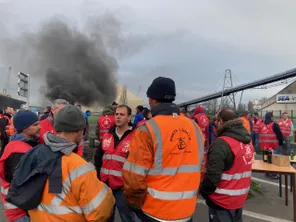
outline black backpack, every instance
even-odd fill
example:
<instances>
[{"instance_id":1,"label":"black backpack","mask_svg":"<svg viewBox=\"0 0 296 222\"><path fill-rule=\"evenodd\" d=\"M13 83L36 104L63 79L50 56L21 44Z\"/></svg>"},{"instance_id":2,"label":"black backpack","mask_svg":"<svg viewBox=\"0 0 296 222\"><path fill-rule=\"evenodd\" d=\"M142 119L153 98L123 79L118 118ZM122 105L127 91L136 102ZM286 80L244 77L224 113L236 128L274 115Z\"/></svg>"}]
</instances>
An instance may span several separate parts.
<instances>
[{"instance_id":1,"label":"black backpack","mask_svg":"<svg viewBox=\"0 0 296 222\"><path fill-rule=\"evenodd\" d=\"M59 152L53 153L47 145L41 144L31 150L22 157L18 165L14 174L14 177L10 185L9 191L6 197L6 201L16 206L21 209L26 210L31 210L37 208L41 201L46 181L48 178L50 183L49 192L52 193L51 190L52 185L51 181L57 178L51 173L58 172L58 179L60 179L60 182L57 187L61 192L62 185L61 158L63 154ZM37 167L38 163L43 162L47 155L51 155L52 160L47 163L57 166L57 170L50 171L50 167L44 165L42 169ZM37 159L37 161L29 161L33 159Z\"/></svg>"}]
</instances>

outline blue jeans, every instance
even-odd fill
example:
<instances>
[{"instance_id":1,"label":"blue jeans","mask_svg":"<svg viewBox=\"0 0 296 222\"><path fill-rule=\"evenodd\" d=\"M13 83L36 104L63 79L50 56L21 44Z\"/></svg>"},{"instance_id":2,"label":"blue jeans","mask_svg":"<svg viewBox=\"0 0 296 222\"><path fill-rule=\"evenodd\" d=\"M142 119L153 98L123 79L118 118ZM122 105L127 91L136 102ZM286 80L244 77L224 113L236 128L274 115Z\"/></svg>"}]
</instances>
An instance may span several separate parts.
<instances>
[{"instance_id":1,"label":"blue jeans","mask_svg":"<svg viewBox=\"0 0 296 222\"><path fill-rule=\"evenodd\" d=\"M259 134L255 133L253 133L252 136L253 145L255 149L255 152L258 153L259 153L260 149L259 151Z\"/></svg>"},{"instance_id":2,"label":"blue jeans","mask_svg":"<svg viewBox=\"0 0 296 222\"><path fill-rule=\"evenodd\" d=\"M26 215L25 216L13 222L30 222L30 217Z\"/></svg>"},{"instance_id":3,"label":"blue jeans","mask_svg":"<svg viewBox=\"0 0 296 222\"><path fill-rule=\"evenodd\" d=\"M283 147L282 154L285 155L290 155L291 153L291 137L289 136L284 136L283 138L284 144L283 142Z\"/></svg>"},{"instance_id":4,"label":"blue jeans","mask_svg":"<svg viewBox=\"0 0 296 222\"><path fill-rule=\"evenodd\" d=\"M280 148L274 148L273 151L274 154L280 154Z\"/></svg>"},{"instance_id":5,"label":"blue jeans","mask_svg":"<svg viewBox=\"0 0 296 222\"><path fill-rule=\"evenodd\" d=\"M114 222L115 220L115 206L116 206L120 215L122 222L136 222L136 214L129 208L128 203L126 199L123 194L122 190L113 190L113 194L115 198L116 202L114 207L114 211L113 214L108 221L109 222Z\"/></svg>"}]
</instances>

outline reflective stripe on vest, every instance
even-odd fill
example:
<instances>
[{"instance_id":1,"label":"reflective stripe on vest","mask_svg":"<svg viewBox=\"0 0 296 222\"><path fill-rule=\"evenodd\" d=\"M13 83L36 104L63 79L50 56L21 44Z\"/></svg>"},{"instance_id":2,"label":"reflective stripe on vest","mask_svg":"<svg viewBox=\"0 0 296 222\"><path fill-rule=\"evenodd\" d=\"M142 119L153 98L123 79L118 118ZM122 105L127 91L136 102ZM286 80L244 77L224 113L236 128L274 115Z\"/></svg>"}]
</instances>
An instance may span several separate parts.
<instances>
[{"instance_id":1,"label":"reflective stripe on vest","mask_svg":"<svg viewBox=\"0 0 296 222\"><path fill-rule=\"evenodd\" d=\"M8 203L4 203L4 208L5 210L9 210L18 209L18 207L12 204L7 202Z\"/></svg>"},{"instance_id":2,"label":"reflective stripe on vest","mask_svg":"<svg viewBox=\"0 0 296 222\"><path fill-rule=\"evenodd\" d=\"M37 208L38 210L46 212L50 214L57 215L62 215L72 213L82 214L86 215L90 213L91 213L98 208L105 198L108 193L108 189L109 189L107 185L104 185L104 186L102 189L91 202L82 207L78 206L64 206L48 205L41 203Z\"/></svg>"},{"instance_id":3,"label":"reflective stripe on vest","mask_svg":"<svg viewBox=\"0 0 296 222\"><path fill-rule=\"evenodd\" d=\"M161 132L155 120L150 118L149 123L153 130L154 135L156 140L156 148L154 164L154 168L150 169L148 173L148 175L175 175L178 173L183 173L200 172L203 158L203 139L198 127L194 124L196 123L190 121L194 126L195 131L197 140L198 140L199 154L199 163L198 165L194 165L192 169L191 170L192 165L181 165L177 167L162 167L163 148L163 144L161 134ZM187 195L187 192L194 192L198 193L198 189L194 191L188 191L178 192L178 195L185 196ZM154 194L159 194L163 193L163 191L159 191L148 187L147 190L149 193L149 189L154 191L153 195ZM174 196L176 192L165 192L166 194L170 194ZM164 201L167 195L163 195ZM159 200L160 199L162 199L160 194ZM191 198L193 197L195 196L191 196ZM153 196L152 194L149 195Z\"/></svg>"},{"instance_id":4,"label":"reflective stripe on vest","mask_svg":"<svg viewBox=\"0 0 296 222\"><path fill-rule=\"evenodd\" d=\"M6 202L4 204L4 209L8 210L17 209L18 209L18 207L10 203ZM5 190L5 188L1 186L1 194L5 195L6 196L8 194L9 188L6 188Z\"/></svg>"},{"instance_id":5,"label":"reflective stripe on vest","mask_svg":"<svg viewBox=\"0 0 296 222\"><path fill-rule=\"evenodd\" d=\"M276 140L276 135L274 134L260 134L259 137L260 142L264 142L271 143L278 142L277 138ZM261 139L263 138L264 138L264 137L268 139ZM267 138L269 137L272 139L269 139Z\"/></svg>"},{"instance_id":6,"label":"reflective stripe on vest","mask_svg":"<svg viewBox=\"0 0 296 222\"><path fill-rule=\"evenodd\" d=\"M1 193L5 195L9 194L8 193L9 188L5 189L1 186Z\"/></svg>"},{"instance_id":7,"label":"reflective stripe on vest","mask_svg":"<svg viewBox=\"0 0 296 222\"><path fill-rule=\"evenodd\" d=\"M103 174L110 175L120 177L122 177L122 172L121 171L111 170L105 168L101 168L100 172L105 173Z\"/></svg>"},{"instance_id":8,"label":"reflective stripe on vest","mask_svg":"<svg viewBox=\"0 0 296 222\"><path fill-rule=\"evenodd\" d=\"M96 169L95 168L92 164L89 163L79 167L70 172L68 177L63 184L63 188L61 193L57 194L56 195L53 199L49 205L47 205L42 203L41 202L37 208L38 210L46 212L50 214L59 215L67 214L72 213L84 214L88 214L92 212L99 207L100 204L102 203L106 196L108 192L108 187L106 184L102 189L91 202L82 207L78 206L60 206L60 205L63 201L67 195L71 188L71 182L83 175Z\"/></svg>"},{"instance_id":9,"label":"reflective stripe on vest","mask_svg":"<svg viewBox=\"0 0 296 222\"><path fill-rule=\"evenodd\" d=\"M190 199L197 196L198 192L198 190L187 191L179 192L171 192L159 191L151 188L147 188L148 193L153 197L157 199L168 200L177 200L186 199Z\"/></svg>"},{"instance_id":10,"label":"reflective stripe on vest","mask_svg":"<svg viewBox=\"0 0 296 222\"><path fill-rule=\"evenodd\" d=\"M221 189L217 188L215 191L215 193L222 194L230 196L238 196L246 194L249 192L250 187L247 188L234 190L226 189Z\"/></svg>"},{"instance_id":11,"label":"reflective stripe on vest","mask_svg":"<svg viewBox=\"0 0 296 222\"><path fill-rule=\"evenodd\" d=\"M227 174L223 173L221 179L222 180L228 180L226 181L235 180L239 180L243 178L246 178L251 177L252 172L250 171L248 171L243 173Z\"/></svg>"},{"instance_id":12,"label":"reflective stripe on vest","mask_svg":"<svg viewBox=\"0 0 296 222\"><path fill-rule=\"evenodd\" d=\"M115 160L121 162L123 162L124 163L126 159L123 157L118 155L112 154L104 154L102 159Z\"/></svg>"}]
</instances>

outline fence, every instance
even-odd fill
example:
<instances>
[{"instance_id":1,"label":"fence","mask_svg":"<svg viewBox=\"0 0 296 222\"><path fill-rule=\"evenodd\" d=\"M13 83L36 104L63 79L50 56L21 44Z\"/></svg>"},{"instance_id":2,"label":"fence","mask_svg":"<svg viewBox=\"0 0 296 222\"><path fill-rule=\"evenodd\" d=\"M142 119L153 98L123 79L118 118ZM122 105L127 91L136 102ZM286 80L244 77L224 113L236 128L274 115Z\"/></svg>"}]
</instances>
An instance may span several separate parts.
<instances>
[{"instance_id":1,"label":"fence","mask_svg":"<svg viewBox=\"0 0 296 222\"><path fill-rule=\"evenodd\" d=\"M294 122L296 122L296 110L263 110L265 111L260 111L258 112L260 117L264 119L265 118L265 114L268 112L272 112L273 114L274 120L276 120L280 119L283 113L286 112L288 113L290 119Z\"/></svg>"}]
</instances>

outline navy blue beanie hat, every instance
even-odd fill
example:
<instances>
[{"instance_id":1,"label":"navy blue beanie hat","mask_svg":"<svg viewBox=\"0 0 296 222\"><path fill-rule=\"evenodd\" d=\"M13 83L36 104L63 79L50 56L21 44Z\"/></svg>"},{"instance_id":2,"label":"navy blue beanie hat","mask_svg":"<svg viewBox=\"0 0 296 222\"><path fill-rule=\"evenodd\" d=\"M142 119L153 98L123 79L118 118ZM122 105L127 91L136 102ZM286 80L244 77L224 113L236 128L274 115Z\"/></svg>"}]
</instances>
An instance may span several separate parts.
<instances>
[{"instance_id":1,"label":"navy blue beanie hat","mask_svg":"<svg viewBox=\"0 0 296 222\"><path fill-rule=\"evenodd\" d=\"M36 114L30 111L26 110L22 110L22 111L17 112L15 116L13 118L13 122L14 126L19 133L33 124L38 121L38 118Z\"/></svg>"},{"instance_id":2,"label":"navy blue beanie hat","mask_svg":"<svg viewBox=\"0 0 296 222\"><path fill-rule=\"evenodd\" d=\"M172 79L164 77L159 77L155 79L154 79L150 86L148 87L146 95L150 98L156 100L160 102L172 102L175 100L176 94L175 82Z\"/></svg>"}]
</instances>

